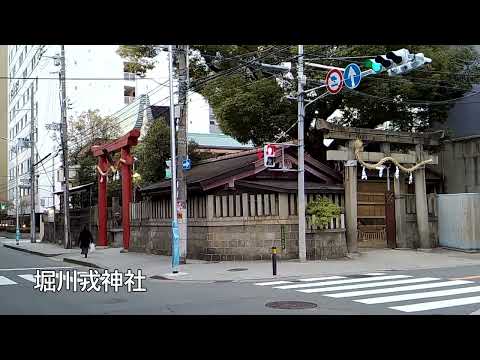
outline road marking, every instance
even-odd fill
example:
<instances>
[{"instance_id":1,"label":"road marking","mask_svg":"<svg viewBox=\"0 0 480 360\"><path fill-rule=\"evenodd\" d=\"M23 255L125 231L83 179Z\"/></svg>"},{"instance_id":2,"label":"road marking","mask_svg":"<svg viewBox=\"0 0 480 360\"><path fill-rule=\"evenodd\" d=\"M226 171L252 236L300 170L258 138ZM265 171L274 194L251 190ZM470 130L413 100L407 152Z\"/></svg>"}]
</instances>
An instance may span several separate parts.
<instances>
[{"instance_id":1,"label":"road marking","mask_svg":"<svg viewBox=\"0 0 480 360\"><path fill-rule=\"evenodd\" d=\"M274 282L257 283L253 284L256 285L261 286L276 285L285 284L289 284L292 282L288 281L272 281Z\"/></svg>"},{"instance_id":2,"label":"road marking","mask_svg":"<svg viewBox=\"0 0 480 360\"><path fill-rule=\"evenodd\" d=\"M299 280L305 282L314 281L331 280L340 279L344 279L347 277L341 276L330 276L326 277L312 278L303 279L299 279Z\"/></svg>"},{"instance_id":3,"label":"road marking","mask_svg":"<svg viewBox=\"0 0 480 360\"><path fill-rule=\"evenodd\" d=\"M376 304L410 300L428 298L439 297L469 293L480 292L480 286L475 286L473 287L469 287L443 290L424 292L408 294L388 296L372 298L355 300L353 301L367 304Z\"/></svg>"},{"instance_id":4,"label":"road marking","mask_svg":"<svg viewBox=\"0 0 480 360\"><path fill-rule=\"evenodd\" d=\"M382 273L375 272L371 273L363 274L366 276L378 276L385 275L385 273Z\"/></svg>"},{"instance_id":5,"label":"road marking","mask_svg":"<svg viewBox=\"0 0 480 360\"><path fill-rule=\"evenodd\" d=\"M459 306L463 305L476 304L480 303L480 296L474 296L476 297L471 297L455 299L438 301L428 302L408 305L389 307L390 309L397 310L404 312L415 312L431 310L452 307Z\"/></svg>"},{"instance_id":6,"label":"road marking","mask_svg":"<svg viewBox=\"0 0 480 360\"><path fill-rule=\"evenodd\" d=\"M31 282L37 283L36 282L36 281L34 277L34 275L30 274L24 274L20 275L17 275L20 277Z\"/></svg>"},{"instance_id":7,"label":"road marking","mask_svg":"<svg viewBox=\"0 0 480 360\"><path fill-rule=\"evenodd\" d=\"M480 279L480 275L475 275L477 276L470 276L459 278L454 278L450 280L465 280L476 279Z\"/></svg>"},{"instance_id":8,"label":"road marking","mask_svg":"<svg viewBox=\"0 0 480 360\"><path fill-rule=\"evenodd\" d=\"M322 282L317 282L305 284L298 284L275 287L273 288L278 289L291 289L304 288L322 286L341 284L357 283L364 282L371 282L381 280L399 279L404 278L410 278L413 276L405 275L394 275L390 276L382 276L356 279L338 280Z\"/></svg>"},{"instance_id":9,"label":"road marking","mask_svg":"<svg viewBox=\"0 0 480 360\"><path fill-rule=\"evenodd\" d=\"M347 292L334 294L328 294L324 296L336 298L354 297L358 296L378 294L387 293L392 293L406 291L417 290L443 287L460 285L471 284L474 282L468 281L464 281L459 280L455 281L448 281L433 283L414 285L398 287L380 289L366 290ZM404 283L407 281L411 280L405 280ZM412 280L417 280L416 278Z\"/></svg>"},{"instance_id":10,"label":"road marking","mask_svg":"<svg viewBox=\"0 0 480 360\"><path fill-rule=\"evenodd\" d=\"M0 271L16 271L33 270L45 270L64 269L70 269L79 268L77 267L38 267L34 267L32 268L14 268L4 269L0 269Z\"/></svg>"},{"instance_id":11,"label":"road marking","mask_svg":"<svg viewBox=\"0 0 480 360\"><path fill-rule=\"evenodd\" d=\"M389 281L385 281L373 283L360 284L352 285L348 285L331 287L315 288L314 289L298 290L298 291L306 293L312 293L333 291L337 291L358 289L394 285L425 282L430 281L441 280L437 278L418 278L416 279L399 280ZM374 289L369 291L375 291ZM342 297L341 295L336 297ZM344 294L343 292L339 294Z\"/></svg>"},{"instance_id":12,"label":"road marking","mask_svg":"<svg viewBox=\"0 0 480 360\"><path fill-rule=\"evenodd\" d=\"M0 286L3 285L12 285L17 284L17 283L3 276L0 276Z\"/></svg>"}]
</instances>

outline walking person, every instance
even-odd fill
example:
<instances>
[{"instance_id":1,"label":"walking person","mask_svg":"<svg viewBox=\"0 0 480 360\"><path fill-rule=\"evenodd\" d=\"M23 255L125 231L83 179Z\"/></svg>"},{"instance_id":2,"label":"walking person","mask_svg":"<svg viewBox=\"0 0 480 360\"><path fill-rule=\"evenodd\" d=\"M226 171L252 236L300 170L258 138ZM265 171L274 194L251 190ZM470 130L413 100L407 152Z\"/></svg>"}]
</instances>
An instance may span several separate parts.
<instances>
[{"instance_id":1,"label":"walking person","mask_svg":"<svg viewBox=\"0 0 480 360\"><path fill-rule=\"evenodd\" d=\"M91 233L87 228L85 225L83 229L80 233L79 238L79 242L81 250L81 254L84 254L86 259L89 250L90 244L94 243L93 242L93 238Z\"/></svg>"}]
</instances>

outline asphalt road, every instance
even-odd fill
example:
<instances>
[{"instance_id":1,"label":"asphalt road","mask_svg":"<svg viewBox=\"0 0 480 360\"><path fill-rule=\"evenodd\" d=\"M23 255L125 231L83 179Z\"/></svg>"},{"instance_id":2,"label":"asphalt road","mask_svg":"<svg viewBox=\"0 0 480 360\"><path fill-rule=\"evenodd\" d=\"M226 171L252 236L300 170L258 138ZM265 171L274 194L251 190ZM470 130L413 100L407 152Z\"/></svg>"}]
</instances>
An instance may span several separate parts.
<instances>
[{"instance_id":1,"label":"asphalt road","mask_svg":"<svg viewBox=\"0 0 480 360\"><path fill-rule=\"evenodd\" d=\"M301 278L276 284L251 282L195 282L147 279L142 282L146 292L128 292L124 286L117 293L113 289L87 292L67 290L63 289L59 292L42 292L34 288L35 284L33 277L37 270L74 271L87 272L88 268L76 267L58 260L21 252L0 246L0 314L30 314L34 315L57 314L151 314L228 315L232 314L263 315L293 314L298 315L351 315L448 314L467 315L480 310L480 266L474 266L412 271L392 271L377 273L310 279ZM283 301L314 304L312 309L282 309L266 307L266 303Z\"/></svg>"}]
</instances>

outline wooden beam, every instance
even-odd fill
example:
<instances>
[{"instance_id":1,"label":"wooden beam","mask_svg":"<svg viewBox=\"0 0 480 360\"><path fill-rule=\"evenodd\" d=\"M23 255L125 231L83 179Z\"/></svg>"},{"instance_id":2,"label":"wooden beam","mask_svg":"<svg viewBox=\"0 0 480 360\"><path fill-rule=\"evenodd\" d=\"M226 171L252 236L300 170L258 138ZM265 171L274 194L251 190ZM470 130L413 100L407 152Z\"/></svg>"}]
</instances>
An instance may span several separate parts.
<instances>
[{"instance_id":1,"label":"wooden beam","mask_svg":"<svg viewBox=\"0 0 480 360\"><path fill-rule=\"evenodd\" d=\"M326 138L342 140L354 140L358 139L362 140L385 143L415 144L430 145L439 145L442 132L416 133L389 131L374 129L357 128L349 127L344 127L331 124L331 123L324 122L320 125L319 129L324 131Z\"/></svg>"},{"instance_id":2,"label":"wooden beam","mask_svg":"<svg viewBox=\"0 0 480 360\"><path fill-rule=\"evenodd\" d=\"M354 160L348 158L348 151L336 150L327 150L327 161L341 161ZM388 155L380 152L362 152L360 155L362 160L366 162L372 162L376 163ZM417 163L416 154L392 153L391 156L401 163L408 164L413 164ZM431 159L434 161L429 164L438 164L438 155L434 155L425 153L425 159Z\"/></svg>"},{"instance_id":3,"label":"wooden beam","mask_svg":"<svg viewBox=\"0 0 480 360\"><path fill-rule=\"evenodd\" d=\"M110 153L117 151L127 146L133 146L137 145L138 141L138 137L140 136L140 129L133 129L123 136L114 141L107 144L101 145L96 145L92 146L92 150L93 156L97 157L98 156L103 155L103 149L106 149Z\"/></svg>"}]
</instances>

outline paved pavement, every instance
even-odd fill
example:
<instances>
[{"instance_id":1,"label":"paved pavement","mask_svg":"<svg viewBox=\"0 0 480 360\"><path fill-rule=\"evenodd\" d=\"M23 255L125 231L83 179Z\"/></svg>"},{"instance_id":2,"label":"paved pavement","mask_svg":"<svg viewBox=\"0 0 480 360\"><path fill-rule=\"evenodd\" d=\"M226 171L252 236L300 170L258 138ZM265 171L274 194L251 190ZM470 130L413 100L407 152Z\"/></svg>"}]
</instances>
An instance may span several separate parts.
<instances>
[{"instance_id":1,"label":"paved pavement","mask_svg":"<svg viewBox=\"0 0 480 360\"><path fill-rule=\"evenodd\" d=\"M132 252L121 253L119 248L98 248L85 259L78 249L71 249L67 250L57 245L40 243L34 244L28 242L17 247L36 253L44 252L45 256L55 256L64 261L78 265L112 270L117 269L124 272L130 269L134 271L141 268L147 276L159 276L180 281L252 280L271 279L280 279L294 277L316 277L330 275L336 275L355 274L389 270L407 270L480 265L480 253L465 253L451 250L437 249L428 251L377 249L361 250L359 256L335 260L299 262L298 260L286 261L279 261L277 276L272 276L272 265L270 261L238 261L208 262L189 259L187 264L179 266L179 274L172 274L171 257ZM9 243L10 248L18 248L13 244Z\"/></svg>"}]
</instances>

